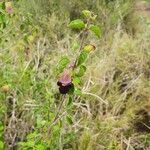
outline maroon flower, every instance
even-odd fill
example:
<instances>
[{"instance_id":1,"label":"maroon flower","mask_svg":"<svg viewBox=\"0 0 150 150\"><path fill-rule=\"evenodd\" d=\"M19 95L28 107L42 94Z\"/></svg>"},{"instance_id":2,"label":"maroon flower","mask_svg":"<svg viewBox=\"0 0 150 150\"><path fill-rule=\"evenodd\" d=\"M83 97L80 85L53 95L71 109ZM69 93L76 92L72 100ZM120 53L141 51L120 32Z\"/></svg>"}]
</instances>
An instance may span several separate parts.
<instances>
[{"instance_id":1,"label":"maroon flower","mask_svg":"<svg viewBox=\"0 0 150 150\"><path fill-rule=\"evenodd\" d=\"M70 90L70 89L74 87L73 83L72 82L70 73L66 70L65 72L64 70L64 72L58 81L57 84L59 86L59 90L61 94L67 94Z\"/></svg>"}]
</instances>

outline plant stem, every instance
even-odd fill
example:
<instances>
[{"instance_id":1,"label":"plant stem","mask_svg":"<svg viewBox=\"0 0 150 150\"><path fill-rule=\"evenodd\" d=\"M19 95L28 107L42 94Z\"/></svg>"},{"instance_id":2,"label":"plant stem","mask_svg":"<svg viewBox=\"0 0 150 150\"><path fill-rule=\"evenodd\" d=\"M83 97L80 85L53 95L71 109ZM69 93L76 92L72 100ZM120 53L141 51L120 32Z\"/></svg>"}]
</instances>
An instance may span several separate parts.
<instances>
[{"instance_id":1,"label":"plant stem","mask_svg":"<svg viewBox=\"0 0 150 150\"><path fill-rule=\"evenodd\" d=\"M48 134L50 134L52 126L56 124L58 119L61 119L59 116L60 113L64 102L66 98L65 99L65 95L63 96L62 94L61 99L61 101L58 108L57 112L53 121L52 120L52 124L49 126L48 130Z\"/></svg>"},{"instance_id":2,"label":"plant stem","mask_svg":"<svg viewBox=\"0 0 150 150\"><path fill-rule=\"evenodd\" d=\"M57 113L53 121L54 122L57 120L58 116L61 111L61 109L65 100L65 95L61 97L61 102L58 108Z\"/></svg>"},{"instance_id":3,"label":"plant stem","mask_svg":"<svg viewBox=\"0 0 150 150\"><path fill-rule=\"evenodd\" d=\"M80 52L82 50L83 46L86 36L85 36L87 31L85 29L82 34L82 37L79 50Z\"/></svg>"}]
</instances>

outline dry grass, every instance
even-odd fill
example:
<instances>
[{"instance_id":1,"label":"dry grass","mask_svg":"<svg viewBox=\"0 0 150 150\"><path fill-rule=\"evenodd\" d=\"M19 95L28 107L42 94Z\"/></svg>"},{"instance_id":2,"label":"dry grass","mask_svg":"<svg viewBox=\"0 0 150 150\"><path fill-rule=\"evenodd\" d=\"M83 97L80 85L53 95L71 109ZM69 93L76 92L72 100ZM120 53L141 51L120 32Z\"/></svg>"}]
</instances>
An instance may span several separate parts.
<instances>
[{"instance_id":1,"label":"dry grass","mask_svg":"<svg viewBox=\"0 0 150 150\"><path fill-rule=\"evenodd\" d=\"M138 22L132 22L133 20L128 20L130 27L136 28L134 34L126 32L126 28L124 28L124 20L119 20L116 26L107 29L108 31L100 40L92 37L91 43L97 44L96 50L88 61L88 69L84 79L84 83L82 86L83 95L74 97L71 113L73 113L73 125L68 125L63 117L63 121L54 128L54 132L48 144L54 146L50 149L65 149L82 150L146 150L150 149L150 73L150 31L149 18L141 16L140 17L134 14L137 18ZM19 51L18 48L10 47L12 48L0 49L0 59L0 86L6 84L10 85L10 92L4 95L1 92L0 97L2 101L0 105L5 116L3 117L4 131L4 139L8 149L17 146L18 142L25 141L28 134L32 132L38 133L42 142L47 141L46 137L47 129L58 107L58 90L56 85L57 77L55 73L56 64L62 55L66 55L72 57L77 54L72 47L72 42L76 36L76 33L72 33L65 28L61 38L61 28L65 26L54 13L48 20L42 24L47 30L46 36L40 33L29 49L28 56L25 51ZM70 113L63 110L62 114ZM57 30L55 30L55 27L58 23Z\"/></svg>"}]
</instances>

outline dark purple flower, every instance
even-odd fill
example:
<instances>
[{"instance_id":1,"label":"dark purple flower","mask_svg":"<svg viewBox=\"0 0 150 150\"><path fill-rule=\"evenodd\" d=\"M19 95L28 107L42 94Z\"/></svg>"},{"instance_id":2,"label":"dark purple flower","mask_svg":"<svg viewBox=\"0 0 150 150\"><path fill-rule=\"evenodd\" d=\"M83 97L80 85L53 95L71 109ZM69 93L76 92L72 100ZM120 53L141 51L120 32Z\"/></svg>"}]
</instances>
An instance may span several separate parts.
<instances>
[{"instance_id":1,"label":"dark purple flower","mask_svg":"<svg viewBox=\"0 0 150 150\"><path fill-rule=\"evenodd\" d=\"M74 87L74 86L72 82L70 73L68 71L64 71L64 72L58 81L57 84L59 86L59 90L61 94L67 94L70 90L70 89Z\"/></svg>"}]
</instances>

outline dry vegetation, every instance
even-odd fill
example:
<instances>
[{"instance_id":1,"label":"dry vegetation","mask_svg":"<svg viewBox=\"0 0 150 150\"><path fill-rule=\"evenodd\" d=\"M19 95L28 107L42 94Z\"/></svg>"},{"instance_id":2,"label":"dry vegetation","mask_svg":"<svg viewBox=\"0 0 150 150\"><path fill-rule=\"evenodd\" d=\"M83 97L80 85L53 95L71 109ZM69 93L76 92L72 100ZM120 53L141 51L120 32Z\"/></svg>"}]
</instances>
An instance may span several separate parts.
<instances>
[{"instance_id":1,"label":"dry vegetation","mask_svg":"<svg viewBox=\"0 0 150 150\"><path fill-rule=\"evenodd\" d=\"M150 20L149 15L144 16L139 7L139 2L137 6L133 0L116 0L106 3L102 0L94 0L96 1L84 0L82 2L78 0L63 1L33 0L22 0L14 3L15 12L17 17L12 21L13 23L4 29L0 34L0 84L1 88L0 95L0 149L21 150L45 150L47 149L54 150L150 150L150 50ZM60 94L58 93L56 67L62 55L70 58L76 55L76 48L78 48L78 44L74 39L78 36L78 32L72 32L67 26L70 20L80 17L80 12L84 9L88 9L95 12L98 16L97 22L102 28L103 33L101 39L95 38L92 34L86 41L96 45L96 50L87 62L88 68L81 85L82 95L75 95L73 98L73 103L67 110L64 105L59 115L61 119L57 123L47 135L49 128L57 111L60 101ZM71 120L66 119L67 114L71 115ZM22 24L23 30L19 29ZM146 6L150 4L146 2Z\"/></svg>"}]
</instances>

